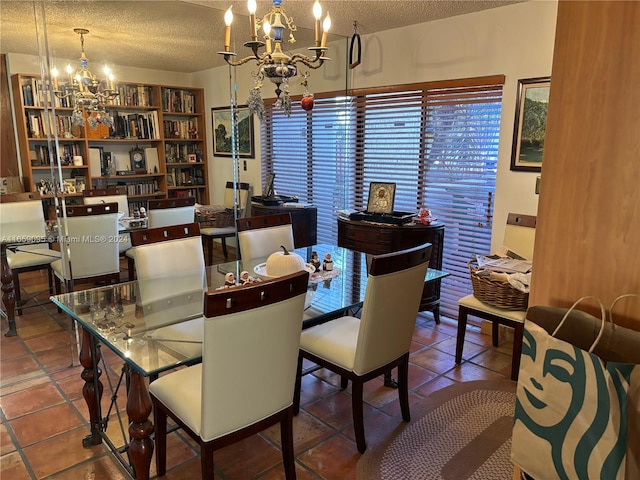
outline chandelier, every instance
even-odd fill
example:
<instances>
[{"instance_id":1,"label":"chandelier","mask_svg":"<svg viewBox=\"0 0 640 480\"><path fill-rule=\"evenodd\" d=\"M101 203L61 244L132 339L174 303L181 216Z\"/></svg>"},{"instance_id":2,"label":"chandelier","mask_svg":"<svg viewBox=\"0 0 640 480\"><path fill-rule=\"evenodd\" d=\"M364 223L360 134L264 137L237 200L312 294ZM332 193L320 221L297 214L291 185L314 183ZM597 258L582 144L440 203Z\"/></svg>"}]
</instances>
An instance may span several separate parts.
<instances>
[{"instance_id":1,"label":"chandelier","mask_svg":"<svg viewBox=\"0 0 640 480\"><path fill-rule=\"evenodd\" d=\"M58 83L59 72L56 68L52 69L53 86L54 94L61 99L67 99L73 109L72 118L72 124L80 126L84 124L84 111L87 115L87 123L92 129L96 129L100 123L108 127L113 127L113 120L106 112L105 105L108 100L119 96L114 87L114 77L109 68L105 66L104 71L107 79L100 81L88 68L88 61L84 49L84 35L89 34L89 29L77 28L73 31L80 36L81 49L80 66L74 71L70 63L66 68L68 79L67 83L60 89Z\"/></svg>"},{"instance_id":2,"label":"chandelier","mask_svg":"<svg viewBox=\"0 0 640 480\"><path fill-rule=\"evenodd\" d=\"M248 0L248 7L250 22L250 40L243 45L250 48L253 54L241 59L235 60L237 54L230 51L230 34L233 15L231 6L225 13L225 24L224 51L220 53L230 66L240 66L255 59L259 72L251 74L255 77L255 87L250 91L248 105L250 110L262 120L264 112L264 105L260 94L263 78L267 78L276 85L276 107L281 108L289 115L291 107L288 80L298 74L298 63L317 70L330 58L325 57L327 37L331 22L328 11L321 27L322 8L318 0L314 2L313 11L315 19L315 45L307 49L314 53L309 56L300 53L290 54L283 49L284 28L289 31L288 42L292 44L296 41L294 34L297 28L292 18L287 14L282 6L282 0L273 0L272 9L261 18L256 18L257 5L255 0ZM305 88L302 105L305 110L310 110L313 106L313 95L306 90L309 73L305 72L302 84ZM258 40L258 30L261 26L265 41ZM264 52L258 51L265 46Z\"/></svg>"}]
</instances>

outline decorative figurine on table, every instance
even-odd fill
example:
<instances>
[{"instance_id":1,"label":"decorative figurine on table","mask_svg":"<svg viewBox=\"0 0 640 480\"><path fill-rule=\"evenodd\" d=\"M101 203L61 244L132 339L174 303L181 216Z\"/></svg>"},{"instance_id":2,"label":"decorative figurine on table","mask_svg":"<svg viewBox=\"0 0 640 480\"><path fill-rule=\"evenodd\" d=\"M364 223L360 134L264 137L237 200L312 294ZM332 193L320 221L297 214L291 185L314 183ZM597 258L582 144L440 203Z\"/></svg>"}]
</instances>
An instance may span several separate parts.
<instances>
[{"instance_id":1,"label":"decorative figurine on table","mask_svg":"<svg viewBox=\"0 0 640 480\"><path fill-rule=\"evenodd\" d=\"M247 285L252 283L256 280L254 278L250 276L248 271L242 271L240 275L240 283L243 285Z\"/></svg>"},{"instance_id":2,"label":"decorative figurine on table","mask_svg":"<svg viewBox=\"0 0 640 480\"><path fill-rule=\"evenodd\" d=\"M426 208L421 208L419 211L418 218L422 223L424 225L432 225L430 224L437 220L436 218L432 216L430 209Z\"/></svg>"},{"instance_id":3,"label":"decorative figurine on table","mask_svg":"<svg viewBox=\"0 0 640 480\"><path fill-rule=\"evenodd\" d=\"M321 263L319 259L318 253L316 251L312 251L310 262L313 266L314 268L317 273L320 269Z\"/></svg>"},{"instance_id":4,"label":"decorative figurine on table","mask_svg":"<svg viewBox=\"0 0 640 480\"><path fill-rule=\"evenodd\" d=\"M330 253L326 253L323 262L323 270L328 271L332 271L333 269L333 261Z\"/></svg>"},{"instance_id":5,"label":"decorative figurine on table","mask_svg":"<svg viewBox=\"0 0 640 480\"><path fill-rule=\"evenodd\" d=\"M227 272L229 273L225 274L225 282L224 286L227 287L231 287L236 285L235 279L235 275L231 272Z\"/></svg>"}]
</instances>

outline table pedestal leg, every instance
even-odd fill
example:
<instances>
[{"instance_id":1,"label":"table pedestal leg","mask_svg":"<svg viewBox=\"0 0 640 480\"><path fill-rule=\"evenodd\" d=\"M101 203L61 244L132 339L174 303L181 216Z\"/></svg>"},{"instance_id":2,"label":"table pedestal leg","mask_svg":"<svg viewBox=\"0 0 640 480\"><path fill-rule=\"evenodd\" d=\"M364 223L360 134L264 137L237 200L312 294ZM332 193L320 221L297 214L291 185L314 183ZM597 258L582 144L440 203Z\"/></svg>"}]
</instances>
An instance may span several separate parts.
<instances>
[{"instance_id":1,"label":"table pedestal leg","mask_svg":"<svg viewBox=\"0 0 640 480\"><path fill-rule=\"evenodd\" d=\"M100 444L102 440L101 433L101 420L100 403L103 391L103 385L99 379L102 373L99 364L101 357L101 353L93 336L86 330L78 325L77 328L82 328L81 347L79 359L81 364L84 368L81 374L81 378L85 381L82 392L88 407L90 420L91 432L82 442L84 447L88 447Z\"/></svg>"},{"instance_id":2,"label":"table pedestal leg","mask_svg":"<svg viewBox=\"0 0 640 480\"><path fill-rule=\"evenodd\" d=\"M129 429L130 440L129 451L131 461L133 465L137 480L148 480L150 475L149 471L154 447L153 442L150 437L153 432L153 423L148 419L153 407L144 376L132 371L130 374L130 381L127 402L127 413L130 420Z\"/></svg>"},{"instance_id":3,"label":"table pedestal leg","mask_svg":"<svg viewBox=\"0 0 640 480\"><path fill-rule=\"evenodd\" d=\"M0 259L1 264L2 300L5 306L8 319L9 330L5 334L6 337L17 336L15 320L15 306L16 302L15 297L15 293L12 270L8 263L7 256L7 244L1 244Z\"/></svg>"}]
</instances>

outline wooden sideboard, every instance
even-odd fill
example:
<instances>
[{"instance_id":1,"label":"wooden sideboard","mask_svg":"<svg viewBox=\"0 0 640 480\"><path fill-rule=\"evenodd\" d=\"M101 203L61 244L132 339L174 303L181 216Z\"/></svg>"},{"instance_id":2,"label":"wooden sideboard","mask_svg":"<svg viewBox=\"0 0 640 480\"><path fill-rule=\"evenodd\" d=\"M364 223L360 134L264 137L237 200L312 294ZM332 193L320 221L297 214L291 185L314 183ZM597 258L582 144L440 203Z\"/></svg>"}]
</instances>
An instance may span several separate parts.
<instances>
[{"instance_id":1,"label":"wooden sideboard","mask_svg":"<svg viewBox=\"0 0 640 480\"><path fill-rule=\"evenodd\" d=\"M338 245L353 250L375 255L393 252L420 245L426 242L432 243L432 249L429 267L436 269L441 269L442 265L444 235L444 223L436 222L431 225L414 224L408 225L385 225L366 222L338 219ZM425 283L419 311L432 311L436 323L440 323L439 314L441 280Z\"/></svg>"},{"instance_id":2,"label":"wooden sideboard","mask_svg":"<svg viewBox=\"0 0 640 480\"><path fill-rule=\"evenodd\" d=\"M251 216L259 216L276 214L285 212L291 214L295 248L309 247L317 244L317 208L308 206L302 207L292 207L279 205L277 206L267 206L254 202L251 205Z\"/></svg>"}]
</instances>

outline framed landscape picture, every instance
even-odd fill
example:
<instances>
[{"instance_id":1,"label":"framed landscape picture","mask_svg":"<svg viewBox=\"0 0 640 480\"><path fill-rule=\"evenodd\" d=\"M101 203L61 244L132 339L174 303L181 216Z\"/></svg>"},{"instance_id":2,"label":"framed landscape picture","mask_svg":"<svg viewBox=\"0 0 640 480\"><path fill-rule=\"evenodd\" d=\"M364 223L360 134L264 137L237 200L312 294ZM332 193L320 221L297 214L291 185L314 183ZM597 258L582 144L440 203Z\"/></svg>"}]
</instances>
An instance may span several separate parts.
<instances>
[{"instance_id":1,"label":"framed landscape picture","mask_svg":"<svg viewBox=\"0 0 640 480\"><path fill-rule=\"evenodd\" d=\"M232 126L231 109L226 107L217 108L212 108L213 142L213 154L216 156L226 156L230 157L233 155L232 144ZM237 146L238 150L237 153L239 158L255 158L254 143L254 135L253 116L246 105L236 107L235 111L237 118L237 131L238 137Z\"/></svg>"},{"instance_id":2,"label":"framed landscape picture","mask_svg":"<svg viewBox=\"0 0 640 480\"><path fill-rule=\"evenodd\" d=\"M544 146L548 107L550 84L550 77L531 78L518 80L518 93L515 116L511 163L511 170L537 172L541 172Z\"/></svg>"}]
</instances>

